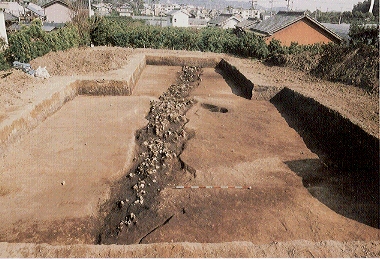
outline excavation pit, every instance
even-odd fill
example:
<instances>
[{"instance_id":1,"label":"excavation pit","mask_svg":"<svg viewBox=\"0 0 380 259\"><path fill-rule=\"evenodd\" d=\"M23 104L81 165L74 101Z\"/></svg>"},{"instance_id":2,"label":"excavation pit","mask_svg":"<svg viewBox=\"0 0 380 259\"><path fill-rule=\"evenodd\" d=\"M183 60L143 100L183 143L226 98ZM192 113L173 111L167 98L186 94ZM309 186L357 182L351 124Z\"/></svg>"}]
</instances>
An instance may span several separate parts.
<instances>
[{"instance_id":1,"label":"excavation pit","mask_svg":"<svg viewBox=\"0 0 380 259\"><path fill-rule=\"evenodd\" d=\"M210 112L214 112L227 113L228 111L228 109L223 107L220 107L215 105L204 103L202 103L201 106L206 109L212 111Z\"/></svg>"},{"instance_id":2,"label":"excavation pit","mask_svg":"<svg viewBox=\"0 0 380 259\"><path fill-rule=\"evenodd\" d=\"M378 200L376 185L372 186L367 199L356 199L345 192L339 192L340 185L317 185L311 180L328 173L333 181L341 179L323 164L324 150L318 151L310 147L298 128L287 119L285 111L273 100L251 101L250 85L238 94L233 90L240 87L237 81L220 70L228 64L225 60L222 67L214 65L203 68L202 81L191 93L196 102L186 114L186 130L193 133L184 146L179 158L184 164L176 177L161 188L156 200L143 207L143 212L138 216L135 227L115 238L105 235L99 240L110 211L105 209L117 203L122 213L123 206L119 206L118 199L132 167L137 145L135 134L146 125L151 102L157 99L176 79L177 71L181 70L179 59L170 61L172 66L163 66L158 57L152 66L149 59L131 93L122 90L123 96L78 96L69 101L6 151L2 158L3 171L0 183L0 206L7 209L1 215L0 241L60 244L128 244L139 243L184 242L216 243L234 241L249 241L259 244L304 239L316 242L326 240L376 240L378 236L378 221L372 208ZM175 185L200 186L252 186L251 190L229 189L173 189ZM346 198L354 205L345 203L343 209L332 207ZM364 168L372 180L376 173L375 168ZM333 192L335 197L327 201L320 199ZM344 179L348 187L355 178ZM344 167L349 172L356 170ZM186 170L186 166L194 170Z\"/></svg>"}]
</instances>

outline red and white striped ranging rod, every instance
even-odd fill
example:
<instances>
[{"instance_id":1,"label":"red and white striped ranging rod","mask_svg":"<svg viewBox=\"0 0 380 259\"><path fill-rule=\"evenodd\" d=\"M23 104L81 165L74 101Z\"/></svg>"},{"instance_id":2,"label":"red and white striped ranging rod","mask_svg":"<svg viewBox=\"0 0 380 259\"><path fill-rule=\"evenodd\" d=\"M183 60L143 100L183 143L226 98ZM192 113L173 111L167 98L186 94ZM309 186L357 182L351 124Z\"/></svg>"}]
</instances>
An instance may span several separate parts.
<instances>
[{"instance_id":1,"label":"red and white striped ranging rod","mask_svg":"<svg viewBox=\"0 0 380 259\"><path fill-rule=\"evenodd\" d=\"M176 186L172 188L175 189L252 189L252 187L250 186Z\"/></svg>"}]
</instances>

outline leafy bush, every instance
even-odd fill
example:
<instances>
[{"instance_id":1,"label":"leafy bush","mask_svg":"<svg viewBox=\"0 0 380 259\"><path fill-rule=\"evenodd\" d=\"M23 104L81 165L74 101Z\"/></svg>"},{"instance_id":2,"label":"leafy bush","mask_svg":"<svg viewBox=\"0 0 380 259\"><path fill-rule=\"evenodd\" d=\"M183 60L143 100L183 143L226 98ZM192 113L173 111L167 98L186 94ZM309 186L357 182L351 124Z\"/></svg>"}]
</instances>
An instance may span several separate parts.
<instances>
[{"instance_id":1,"label":"leafy bush","mask_svg":"<svg viewBox=\"0 0 380 259\"><path fill-rule=\"evenodd\" d=\"M377 25L360 25L356 23L352 23L350 27L349 35L350 37L350 45L352 45L356 46L360 44L372 45L378 48L379 46L379 26Z\"/></svg>"},{"instance_id":2,"label":"leafy bush","mask_svg":"<svg viewBox=\"0 0 380 259\"><path fill-rule=\"evenodd\" d=\"M78 47L80 40L77 28L73 26L68 26L53 32L47 33L42 30L42 24L40 20L34 20L30 26L25 26L19 31L9 35L9 46L5 53L5 54L11 62L15 60L22 62L28 62L33 59L46 54L52 51L65 50L74 47Z\"/></svg>"},{"instance_id":3,"label":"leafy bush","mask_svg":"<svg viewBox=\"0 0 380 259\"><path fill-rule=\"evenodd\" d=\"M379 57L379 51L376 47L365 45L361 45L357 47L353 46L342 46L331 44L327 44L324 48L323 54L317 67L312 72L313 75L333 81L339 81L358 86L370 92L374 92L378 91L379 84L378 79Z\"/></svg>"},{"instance_id":4,"label":"leafy bush","mask_svg":"<svg viewBox=\"0 0 380 259\"><path fill-rule=\"evenodd\" d=\"M281 45L281 41L274 39L273 37L268 46L268 49L271 55L286 54L287 54L287 49Z\"/></svg>"},{"instance_id":5,"label":"leafy bush","mask_svg":"<svg viewBox=\"0 0 380 259\"><path fill-rule=\"evenodd\" d=\"M0 71L9 69L10 67L9 63L8 62L4 53L5 52L0 52Z\"/></svg>"},{"instance_id":6,"label":"leafy bush","mask_svg":"<svg viewBox=\"0 0 380 259\"><path fill-rule=\"evenodd\" d=\"M106 45L126 47L141 48L170 49L209 52L234 54L246 57L265 58L269 54L267 46L262 38L258 37L251 33L241 35L237 35L231 30L226 30L219 28L211 27L199 29L189 28L165 27L164 28L152 26L143 25L135 26L137 23L126 20L122 22L117 22L111 17L100 19L91 32L91 40L96 45Z\"/></svg>"}]
</instances>

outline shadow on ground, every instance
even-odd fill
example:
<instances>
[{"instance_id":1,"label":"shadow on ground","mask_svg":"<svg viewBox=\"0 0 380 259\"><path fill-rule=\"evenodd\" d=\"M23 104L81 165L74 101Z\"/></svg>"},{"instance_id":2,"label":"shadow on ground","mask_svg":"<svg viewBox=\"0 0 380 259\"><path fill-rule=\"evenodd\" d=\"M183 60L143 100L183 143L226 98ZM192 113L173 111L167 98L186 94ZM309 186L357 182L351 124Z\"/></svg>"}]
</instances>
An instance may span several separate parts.
<instances>
[{"instance_id":1,"label":"shadow on ground","mask_svg":"<svg viewBox=\"0 0 380 259\"><path fill-rule=\"evenodd\" d=\"M339 170L330 170L318 159L307 159L305 160L298 160L285 162L292 171L302 178L303 185L307 188L311 195L330 208L339 214L375 228L380 228L379 223L379 183L368 177L355 173Z\"/></svg>"}]
</instances>

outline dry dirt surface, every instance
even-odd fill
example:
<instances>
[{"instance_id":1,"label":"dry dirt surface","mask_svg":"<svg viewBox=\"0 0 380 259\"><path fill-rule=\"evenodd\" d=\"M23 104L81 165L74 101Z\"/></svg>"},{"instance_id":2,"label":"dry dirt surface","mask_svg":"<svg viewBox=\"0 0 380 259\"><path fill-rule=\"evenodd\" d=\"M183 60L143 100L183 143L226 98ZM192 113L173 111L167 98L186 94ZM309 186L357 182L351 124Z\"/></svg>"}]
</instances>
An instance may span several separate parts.
<instances>
[{"instance_id":1,"label":"dry dirt surface","mask_svg":"<svg viewBox=\"0 0 380 259\"><path fill-rule=\"evenodd\" d=\"M337 111L372 135L379 137L379 119L378 96L369 94L355 87L323 81L289 68L269 67L258 61L224 56L255 85L251 101L236 95L236 87L216 68L205 68L187 96L178 96L175 102L164 103L163 93L176 82L181 67L146 66L132 96L95 97L79 96L69 102L2 154L0 177L0 205L2 209L0 235L0 243L0 256L5 257L218 257L380 257L380 240L379 219L372 208L378 207L378 194L364 191L365 186L345 177L346 172L330 171L320 158L309 149L297 131L290 127L277 109L269 101L282 87L288 87L314 99ZM114 48L99 47L72 50L48 54L31 62L32 66L46 66L53 79L65 81L84 74L100 75L124 66L132 55L143 53L159 55L213 56L209 53ZM12 70L0 73L0 121L34 101L32 92L46 86L46 80L30 77L19 71ZM162 146L170 156L167 169L155 164L162 175L136 175L137 167L141 166L152 143ZM165 128L165 119L151 111L163 107L175 114L167 114L169 121L182 122L169 125L171 133L167 135L158 134L156 124L150 129L148 123L153 122ZM244 186L250 188L240 189L209 188L199 189L176 189L175 186ZM170 142L165 146L165 139L180 141L174 147ZM178 105L182 114L173 112ZM372 195L377 198L359 198Z\"/></svg>"}]
</instances>

